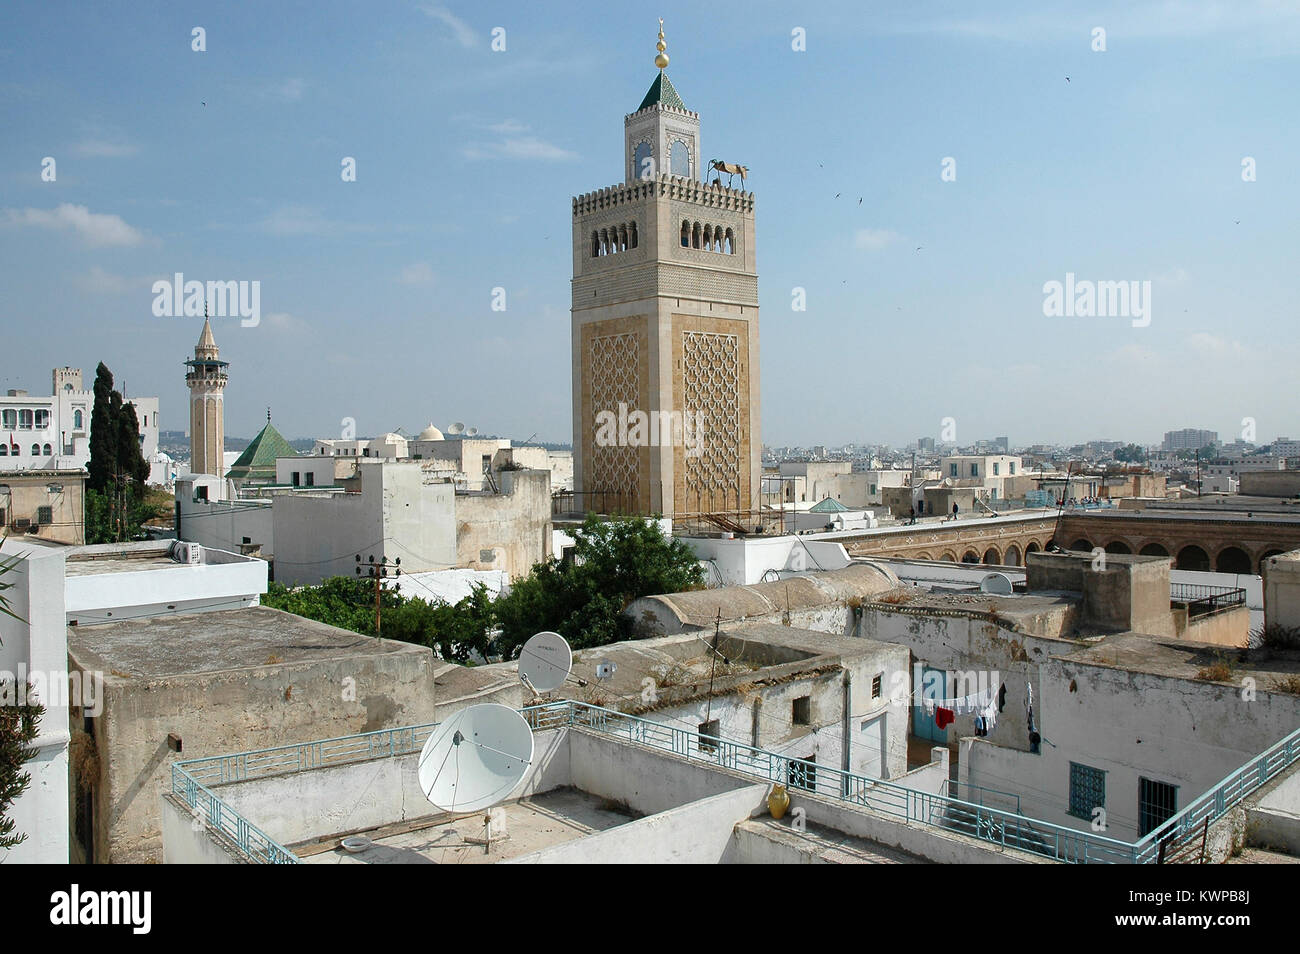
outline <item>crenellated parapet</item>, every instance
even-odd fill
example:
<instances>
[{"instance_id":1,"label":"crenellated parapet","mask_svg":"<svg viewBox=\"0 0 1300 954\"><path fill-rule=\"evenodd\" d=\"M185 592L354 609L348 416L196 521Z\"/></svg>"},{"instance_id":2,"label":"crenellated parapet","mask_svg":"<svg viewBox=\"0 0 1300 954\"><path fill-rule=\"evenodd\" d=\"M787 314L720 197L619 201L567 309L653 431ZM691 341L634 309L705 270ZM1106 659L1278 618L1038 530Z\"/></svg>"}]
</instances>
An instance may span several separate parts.
<instances>
[{"instance_id":1,"label":"crenellated parapet","mask_svg":"<svg viewBox=\"0 0 1300 954\"><path fill-rule=\"evenodd\" d=\"M662 174L629 184L619 184L578 196L573 199L573 213L574 217L615 207L622 204L638 203L650 198L669 198L694 204L702 207L752 213L754 208L754 193L725 187L719 184L705 184L688 177Z\"/></svg>"}]
</instances>

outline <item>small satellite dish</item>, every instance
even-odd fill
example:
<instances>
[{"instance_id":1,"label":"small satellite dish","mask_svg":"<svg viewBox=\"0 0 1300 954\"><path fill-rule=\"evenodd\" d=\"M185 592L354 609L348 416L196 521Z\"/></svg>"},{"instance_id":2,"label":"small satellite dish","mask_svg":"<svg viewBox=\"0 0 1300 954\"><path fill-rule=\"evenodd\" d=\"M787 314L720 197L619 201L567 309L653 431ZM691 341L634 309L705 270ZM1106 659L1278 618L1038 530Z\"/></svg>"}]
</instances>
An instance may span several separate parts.
<instances>
[{"instance_id":1,"label":"small satellite dish","mask_svg":"<svg viewBox=\"0 0 1300 954\"><path fill-rule=\"evenodd\" d=\"M506 798L522 779L533 758L535 742L531 728L519 713L504 705L490 703L471 706L456 713L440 725L426 742L418 761L418 777L422 791L434 806L445 812L471 812L487 808Z\"/></svg>"},{"instance_id":2,"label":"small satellite dish","mask_svg":"<svg viewBox=\"0 0 1300 954\"><path fill-rule=\"evenodd\" d=\"M614 674L616 670L616 664L608 660L604 660L596 666L596 675L598 679L604 679L611 678Z\"/></svg>"},{"instance_id":3,"label":"small satellite dish","mask_svg":"<svg viewBox=\"0 0 1300 954\"><path fill-rule=\"evenodd\" d=\"M569 675L572 664L572 654L569 644L561 635L547 630L536 634L527 640L521 650L518 669L520 678L535 691L539 693L547 692L558 688Z\"/></svg>"},{"instance_id":4,"label":"small satellite dish","mask_svg":"<svg viewBox=\"0 0 1300 954\"><path fill-rule=\"evenodd\" d=\"M1013 591L1013 585L1011 580L1006 574L996 572L985 575L980 584L980 591L987 594L998 595L1010 595Z\"/></svg>"},{"instance_id":5,"label":"small satellite dish","mask_svg":"<svg viewBox=\"0 0 1300 954\"><path fill-rule=\"evenodd\" d=\"M465 430L465 437L472 437L476 436L479 432L477 427L473 427L471 426Z\"/></svg>"},{"instance_id":6,"label":"small satellite dish","mask_svg":"<svg viewBox=\"0 0 1300 954\"><path fill-rule=\"evenodd\" d=\"M447 433L454 435L461 435L465 430L465 425L461 422L453 422L447 429Z\"/></svg>"}]
</instances>

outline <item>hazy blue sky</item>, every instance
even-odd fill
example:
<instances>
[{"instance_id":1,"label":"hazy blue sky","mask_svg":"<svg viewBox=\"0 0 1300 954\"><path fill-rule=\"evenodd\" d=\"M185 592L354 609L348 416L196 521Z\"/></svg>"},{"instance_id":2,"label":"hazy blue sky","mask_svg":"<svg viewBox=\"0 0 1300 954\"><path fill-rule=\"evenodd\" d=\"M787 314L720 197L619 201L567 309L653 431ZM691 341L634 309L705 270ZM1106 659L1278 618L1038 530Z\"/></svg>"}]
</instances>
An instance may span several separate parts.
<instances>
[{"instance_id":1,"label":"hazy blue sky","mask_svg":"<svg viewBox=\"0 0 1300 954\"><path fill-rule=\"evenodd\" d=\"M702 119L705 156L747 164L756 196L765 444L876 440L903 444L955 417L959 442L1007 433L1013 443L1106 437L1155 443L1166 428L1211 427L1229 439L1253 416L1260 441L1300 433L1297 330L1300 3L1277 0L1087 3L998 2L553 4L481 2L9 3L0 12L0 385L47 393L52 366L108 364L132 394L160 396L164 428L186 427L184 367L202 320L154 317L152 282L182 271L188 280L260 280L262 324L214 323L223 356L231 362L226 433L251 437L269 405L286 436L336 436L345 416L364 434L458 420L515 438L570 439L570 198L621 179L623 119L652 83L656 16L665 17L673 84ZM1121 317L1045 318L1043 284L1077 279L1152 282L1149 326ZM342 157L356 157L357 182L341 181ZM493 287L507 289L507 311L490 310ZM956 159L956 182L940 181L943 157ZM206 29L206 53L191 50L193 27ZM793 288L807 289L807 311L791 310ZM492 28L506 29L506 52L491 50ZM41 181L45 156L57 160L57 181ZM1258 181L1242 181L1243 157L1255 159ZM791 50L794 28L806 30L806 52ZM1093 52L1093 28L1105 28L1106 52Z\"/></svg>"}]
</instances>

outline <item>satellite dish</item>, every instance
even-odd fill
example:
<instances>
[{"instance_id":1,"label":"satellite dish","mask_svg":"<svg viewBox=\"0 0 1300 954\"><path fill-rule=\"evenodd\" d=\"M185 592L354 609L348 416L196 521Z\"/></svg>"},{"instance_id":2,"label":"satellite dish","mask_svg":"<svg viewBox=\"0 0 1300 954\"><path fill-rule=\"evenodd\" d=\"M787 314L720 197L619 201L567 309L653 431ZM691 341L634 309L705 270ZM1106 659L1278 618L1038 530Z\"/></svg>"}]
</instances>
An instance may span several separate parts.
<instances>
[{"instance_id":1,"label":"satellite dish","mask_svg":"<svg viewBox=\"0 0 1300 954\"><path fill-rule=\"evenodd\" d=\"M465 430L465 425L461 422L453 422L447 429L447 433L454 435L461 435Z\"/></svg>"},{"instance_id":2,"label":"satellite dish","mask_svg":"<svg viewBox=\"0 0 1300 954\"><path fill-rule=\"evenodd\" d=\"M472 437L478 434L479 432L477 427L469 427L465 432L465 437Z\"/></svg>"},{"instance_id":3,"label":"satellite dish","mask_svg":"<svg viewBox=\"0 0 1300 954\"><path fill-rule=\"evenodd\" d=\"M471 706L456 713L440 725L426 742L418 761L418 776L421 789L434 806L445 812L473 812L489 807L506 798L522 779L533 758L535 742L531 728L519 713L504 705L488 703Z\"/></svg>"},{"instance_id":4,"label":"satellite dish","mask_svg":"<svg viewBox=\"0 0 1300 954\"><path fill-rule=\"evenodd\" d=\"M980 585L980 591L987 594L1000 595L1010 595L1013 591L1013 585L1011 580L1006 574L996 572L985 575Z\"/></svg>"},{"instance_id":5,"label":"satellite dish","mask_svg":"<svg viewBox=\"0 0 1300 954\"><path fill-rule=\"evenodd\" d=\"M521 649L518 671L521 679L534 690L539 693L547 692L558 688L569 675L572 664L572 654L569 644L560 634L544 630L529 638Z\"/></svg>"}]
</instances>

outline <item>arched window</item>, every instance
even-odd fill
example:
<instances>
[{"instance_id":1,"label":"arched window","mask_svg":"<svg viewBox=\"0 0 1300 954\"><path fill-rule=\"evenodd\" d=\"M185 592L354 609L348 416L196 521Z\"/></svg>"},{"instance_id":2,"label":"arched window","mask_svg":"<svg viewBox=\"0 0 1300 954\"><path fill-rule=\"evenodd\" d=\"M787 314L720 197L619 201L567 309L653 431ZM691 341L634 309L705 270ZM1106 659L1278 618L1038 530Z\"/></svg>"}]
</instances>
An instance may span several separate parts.
<instances>
[{"instance_id":1,"label":"arched window","mask_svg":"<svg viewBox=\"0 0 1300 954\"><path fill-rule=\"evenodd\" d=\"M52 456L52 446L47 443L43 445L42 452L44 456Z\"/></svg>"},{"instance_id":2,"label":"arched window","mask_svg":"<svg viewBox=\"0 0 1300 954\"><path fill-rule=\"evenodd\" d=\"M79 430L83 429L83 415L82 410L78 409L74 411L74 429Z\"/></svg>"},{"instance_id":3,"label":"arched window","mask_svg":"<svg viewBox=\"0 0 1300 954\"><path fill-rule=\"evenodd\" d=\"M700 223L695 222L693 226L692 235L692 247L696 249L701 248L701 228Z\"/></svg>"},{"instance_id":4,"label":"arched window","mask_svg":"<svg viewBox=\"0 0 1300 954\"><path fill-rule=\"evenodd\" d=\"M31 447L31 454L34 458L40 456L40 448L39 444L34 443Z\"/></svg>"},{"instance_id":5,"label":"arched window","mask_svg":"<svg viewBox=\"0 0 1300 954\"><path fill-rule=\"evenodd\" d=\"M8 445L0 443L0 457L8 456Z\"/></svg>"},{"instance_id":6,"label":"arched window","mask_svg":"<svg viewBox=\"0 0 1300 954\"><path fill-rule=\"evenodd\" d=\"M593 231L591 237L591 255L593 258L599 256L600 252L599 232Z\"/></svg>"},{"instance_id":7,"label":"arched window","mask_svg":"<svg viewBox=\"0 0 1300 954\"><path fill-rule=\"evenodd\" d=\"M648 142L641 142L634 150L634 161L633 178L639 180L654 178L654 165L652 148Z\"/></svg>"},{"instance_id":8,"label":"arched window","mask_svg":"<svg viewBox=\"0 0 1300 954\"><path fill-rule=\"evenodd\" d=\"M689 222L683 220L681 228L681 246L686 249L690 244L690 227Z\"/></svg>"},{"instance_id":9,"label":"arched window","mask_svg":"<svg viewBox=\"0 0 1300 954\"><path fill-rule=\"evenodd\" d=\"M625 251L629 248L628 241L628 234L626 224L619 226L619 251Z\"/></svg>"},{"instance_id":10,"label":"arched window","mask_svg":"<svg viewBox=\"0 0 1300 954\"><path fill-rule=\"evenodd\" d=\"M726 254L735 254L735 244L733 230L728 227L725 232L724 250Z\"/></svg>"},{"instance_id":11,"label":"arched window","mask_svg":"<svg viewBox=\"0 0 1300 954\"><path fill-rule=\"evenodd\" d=\"M601 229L601 241L602 255L607 255L611 253L608 229Z\"/></svg>"},{"instance_id":12,"label":"arched window","mask_svg":"<svg viewBox=\"0 0 1300 954\"><path fill-rule=\"evenodd\" d=\"M676 176L690 177L690 167L689 150L685 142L678 140L671 145L670 153L671 173Z\"/></svg>"},{"instance_id":13,"label":"arched window","mask_svg":"<svg viewBox=\"0 0 1300 954\"><path fill-rule=\"evenodd\" d=\"M637 224L633 221L630 226L630 247L634 249L638 247L638 241Z\"/></svg>"},{"instance_id":14,"label":"arched window","mask_svg":"<svg viewBox=\"0 0 1300 954\"><path fill-rule=\"evenodd\" d=\"M721 253L723 249L723 232L722 227L719 226L714 229L714 251Z\"/></svg>"},{"instance_id":15,"label":"arched window","mask_svg":"<svg viewBox=\"0 0 1300 954\"><path fill-rule=\"evenodd\" d=\"M705 224L703 231L703 248L707 250L712 250L712 243L713 233L712 226Z\"/></svg>"}]
</instances>

